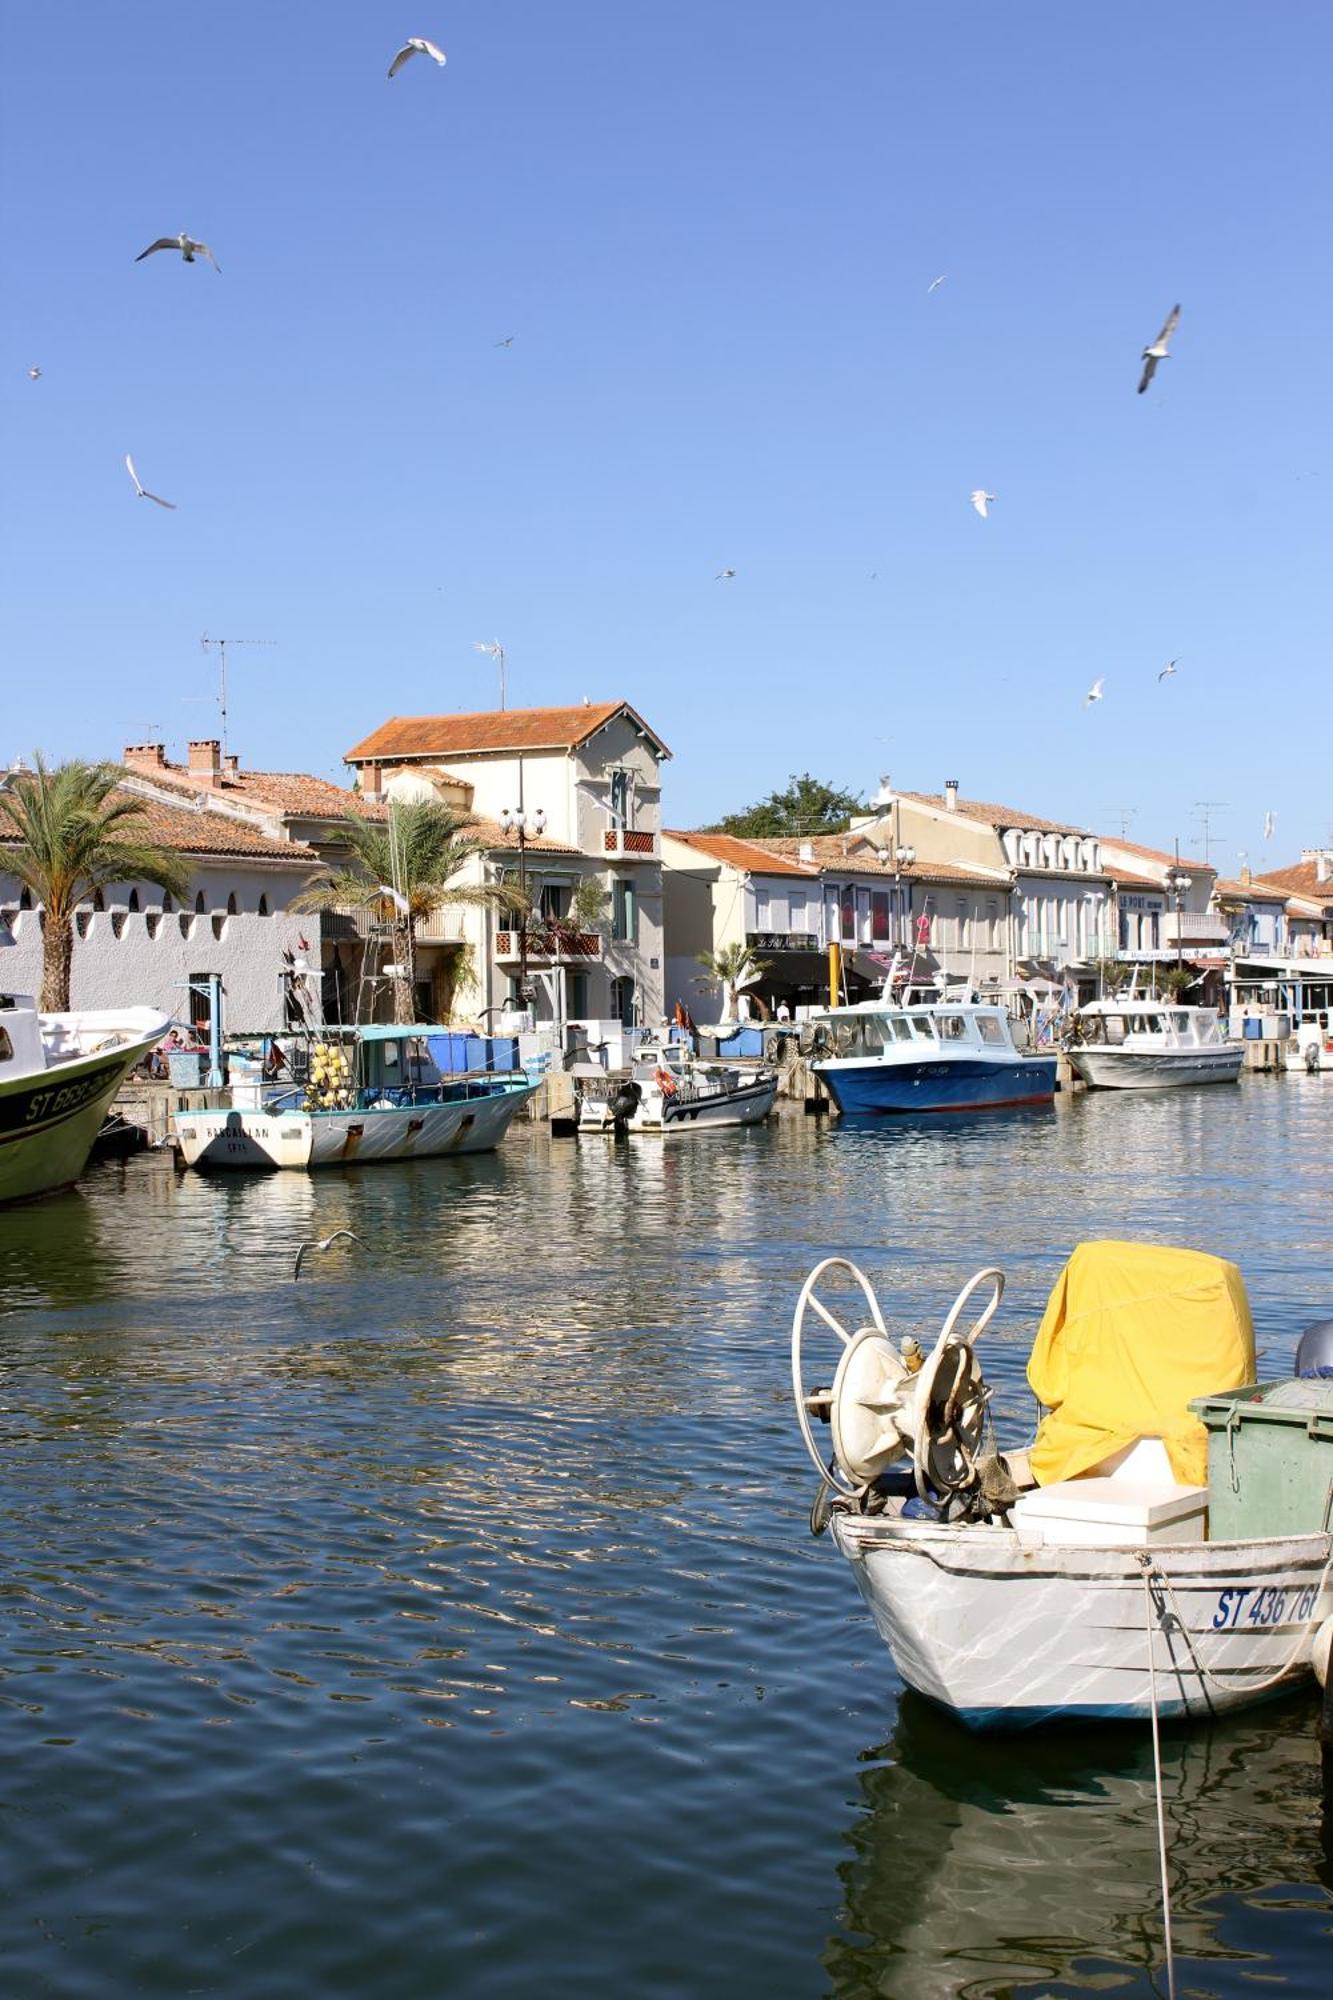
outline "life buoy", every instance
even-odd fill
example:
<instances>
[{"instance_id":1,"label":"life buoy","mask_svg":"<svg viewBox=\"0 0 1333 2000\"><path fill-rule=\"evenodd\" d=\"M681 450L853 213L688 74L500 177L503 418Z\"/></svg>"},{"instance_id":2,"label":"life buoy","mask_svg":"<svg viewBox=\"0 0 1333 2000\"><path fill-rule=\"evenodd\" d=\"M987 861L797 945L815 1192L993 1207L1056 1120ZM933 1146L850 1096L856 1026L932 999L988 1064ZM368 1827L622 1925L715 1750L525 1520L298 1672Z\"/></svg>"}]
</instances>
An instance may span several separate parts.
<instances>
[{"instance_id":1,"label":"life buoy","mask_svg":"<svg viewBox=\"0 0 1333 2000\"><path fill-rule=\"evenodd\" d=\"M655 1073L655 1083L664 1097L670 1097L675 1095L678 1087L677 1080L669 1069L659 1065Z\"/></svg>"}]
</instances>

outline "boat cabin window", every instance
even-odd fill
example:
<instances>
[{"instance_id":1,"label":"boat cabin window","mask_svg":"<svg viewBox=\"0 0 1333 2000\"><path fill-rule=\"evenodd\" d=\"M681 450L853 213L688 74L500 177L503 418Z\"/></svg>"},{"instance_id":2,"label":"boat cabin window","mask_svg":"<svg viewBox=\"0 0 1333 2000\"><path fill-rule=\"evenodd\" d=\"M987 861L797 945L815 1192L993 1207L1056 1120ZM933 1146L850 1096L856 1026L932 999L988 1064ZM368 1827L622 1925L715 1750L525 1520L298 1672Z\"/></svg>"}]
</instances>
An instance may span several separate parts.
<instances>
[{"instance_id":1,"label":"boat cabin window","mask_svg":"<svg viewBox=\"0 0 1333 2000\"><path fill-rule=\"evenodd\" d=\"M967 1022L962 1015L945 1015L936 1017L937 1030L942 1041L963 1041L969 1039L967 1031Z\"/></svg>"},{"instance_id":2,"label":"boat cabin window","mask_svg":"<svg viewBox=\"0 0 1333 2000\"><path fill-rule=\"evenodd\" d=\"M1101 1030L1101 1036L1107 1044L1113 1046L1123 1044L1126 1034L1126 1019L1120 1015L1113 1015L1091 1024Z\"/></svg>"},{"instance_id":3,"label":"boat cabin window","mask_svg":"<svg viewBox=\"0 0 1333 2000\"><path fill-rule=\"evenodd\" d=\"M1131 1017L1130 1030L1136 1034L1156 1035L1162 1033L1162 1018L1158 1015L1137 1014Z\"/></svg>"},{"instance_id":4,"label":"boat cabin window","mask_svg":"<svg viewBox=\"0 0 1333 2000\"><path fill-rule=\"evenodd\" d=\"M978 1015L975 1020L982 1042L991 1045L999 1045L1003 1043L1004 1037L1000 1022L996 1016Z\"/></svg>"},{"instance_id":5,"label":"boat cabin window","mask_svg":"<svg viewBox=\"0 0 1333 2000\"><path fill-rule=\"evenodd\" d=\"M11 1040L6 1030L0 1026L0 1062L7 1062L13 1059L13 1049Z\"/></svg>"},{"instance_id":6,"label":"boat cabin window","mask_svg":"<svg viewBox=\"0 0 1333 2000\"><path fill-rule=\"evenodd\" d=\"M934 1026L929 1017L919 1017L913 1016L911 1022L912 1030L918 1039L934 1040Z\"/></svg>"},{"instance_id":7,"label":"boat cabin window","mask_svg":"<svg viewBox=\"0 0 1333 2000\"><path fill-rule=\"evenodd\" d=\"M1187 1013L1177 1012L1171 1015L1172 1026L1178 1034L1188 1034L1191 1019Z\"/></svg>"},{"instance_id":8,"label":"boat cabin window","mask_svg":"<svg viewBox=\"0 0 1333 2000\"><path fill-rule=\"evenodd\" d=\"M885 1041L882 1023L873 1017L837 1020L831 1024L836 1054L845 1057L876 1056L882 1051Z\"/></svg>"},{"instance_id":9,"label":"boat cabin window","mask_svg":"<svg viewBox=\"0 0 1333 2000\"><path fill-rule=\"evenodd\" d=\"M899 1015L887 1017L886 1025L892 1029L893 1036L900 1042L909 1042L912 1038L911 1027L906 1019Z\"/></svg>"}]
</instances>

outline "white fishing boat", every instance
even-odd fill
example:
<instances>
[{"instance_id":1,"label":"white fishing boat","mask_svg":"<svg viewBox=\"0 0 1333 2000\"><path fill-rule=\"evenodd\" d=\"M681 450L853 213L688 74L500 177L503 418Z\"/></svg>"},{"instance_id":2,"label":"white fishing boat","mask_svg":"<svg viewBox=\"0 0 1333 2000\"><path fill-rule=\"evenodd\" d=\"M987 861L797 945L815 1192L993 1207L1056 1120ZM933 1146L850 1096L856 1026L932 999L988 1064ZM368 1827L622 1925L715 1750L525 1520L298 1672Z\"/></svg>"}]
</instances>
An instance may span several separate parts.
<instances>
[{"instance_id":1,"label":"white fishing boat","mask_svg":"<svg viewBox=\"0 0 1333 2000\"><path fill-rule=\"evenodd\" d=\"M69 1185L83 1171L99 1129L124 1077L156 1044L170 1026L168 1018L147 1007L42 1014L31 996L0 993L0 1206Z\"/></svg>"},{"instance_id":2,"label":"white fishing boat","mask_svg":"<svg viewBox=\"0 0 1333 2000\"><path fill-rule=\"evenodd\" d=\"M893 1343L868 1278L844 1259L825 1259L805 1281L792 1324L792 1372L801 1432L822 1480L811 1527L830 1527L903 1681L974 1729L1023 1728L1055 1721L1216 1715L1284 1691L1310 1675L1316 1633L1333 1612L1333 1382L1299 1381L1234 1394L1253 1367L1253 1337L1238 1271L1199 1252L1092 1243L1076 1251L1053 1294L1029 1364L1030 1381L1053 1405L1029 1453L996 1449L974 1345L998 1306L1005 1281L997 1269L980 1271L959 1294L927 1359L915 1340ZM831 1389L808 1388L803 1344L817 1321L835 1333L841 1349ZM830 1423L831 1457L816 1446L811 1418ZM960 1320L984 1287L987 1303L965 1331Z\"/></svg>"},{"instance_id":3,"label":"white fishing boat","mask_svg":"<svg viewBox=\"0 0 1333 2000\"><path fill-rule=\"evenodd\" d=\"M304 1053L302 1085L242 1085L231 1092L231 1102L212 1109L180 1112L173 1119L175 1133L185 1164L203 1171L301 1169L380 1163L493 1150L539 1085L522 1070L456 1075L441 1073L429 1050L437 1030L416 1026L320 1030Z\"/></svg>"},{"instance_id":4,"label":"white fishing boat","mask_svg":"<svg viewBox=\"0 0 1333 2000\"><path fill-rule=\"evenodd\" d=\"M1243 1043L1229 1040L1224 1023L1214 1009L1132 997L1090 1002L1080 1009L1066 1045L1071 1067L1092 1088L1146 1089L1237 1080L1243 1061Z\"/></svg>"},{"instance_id":5,"label":"white fishing boat","mask_svg":"<svg viewBox=\"0 0 1333 2000\"><path fill-rule=\"evenodd\" d=\"M683 1134L754 1124L768 1118L776 1099L778 1079L775 1071L700 1060L682 1043L645 1043L627 1069L604 1071L593 1065L580 1066L574 1073L578 1107L578 1132Z\"/></svg>"}]
</instances>

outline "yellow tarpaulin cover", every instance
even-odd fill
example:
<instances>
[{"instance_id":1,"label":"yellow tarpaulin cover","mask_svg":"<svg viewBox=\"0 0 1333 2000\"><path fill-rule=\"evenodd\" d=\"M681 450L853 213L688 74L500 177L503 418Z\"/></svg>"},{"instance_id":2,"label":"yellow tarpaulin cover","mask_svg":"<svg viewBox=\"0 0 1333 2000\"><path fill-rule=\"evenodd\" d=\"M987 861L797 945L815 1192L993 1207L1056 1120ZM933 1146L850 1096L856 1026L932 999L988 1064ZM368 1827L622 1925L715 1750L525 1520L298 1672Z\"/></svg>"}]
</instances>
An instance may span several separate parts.
<instances>
[{"instance_id":1,"label":"yellow tarpaulin cover","mask_svg":"<svg viewBox=\"0 0 1333 2000\"><path fill-rule=\"evenodd\" d=\"M1203 1486L1207 1480L1207 1432L1188 1408L1190 1400L1254 1381L1254 1329L1243 1280L1235 1264L1199 1251L1114 1241L1081 1243L1067 1262L1051 1294L1028 1363L1028 1380L1039 1401L1048 1408L1029 1456L1033 1474L1042 1485L1082 1475L1145 1435L1162 1438L1178 1483Z\"/></svg>"}]
</instances>

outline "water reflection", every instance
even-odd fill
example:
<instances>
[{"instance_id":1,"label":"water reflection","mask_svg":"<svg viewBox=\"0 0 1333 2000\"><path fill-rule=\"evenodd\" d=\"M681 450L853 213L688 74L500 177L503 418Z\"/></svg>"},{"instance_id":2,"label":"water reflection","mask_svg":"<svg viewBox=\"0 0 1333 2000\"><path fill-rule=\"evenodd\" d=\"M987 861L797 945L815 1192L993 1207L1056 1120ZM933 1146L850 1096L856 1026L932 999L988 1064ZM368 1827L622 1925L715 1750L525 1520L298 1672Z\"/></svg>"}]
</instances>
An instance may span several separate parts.
<instances>
[{"instance_id":1,"label":"water reflection","mask_svg":"<svg viewBox=\"0 0 1333 2000\"><path fill-rule=\"evenodd\" d=\"M893 1735L858 1777L859 1814L845 1835L850 1854L839 1866L846 1918L824 1957L833 1992L843 2000L890 1993L897 2000L947 2000L1050 1991L1144 1990L1162 1961L1160 1889L1151 1746L1146 1733L1048 1736L974 1744L926 1704L907 1694ZM1333 1869L1326 1841L1312 1703L1306 1700L1207 1730L1164 1739L1164 1772L1175 1952L1191 1973L1181 1990L1215 1993L1216 1967L1243 1969L1245 1984L1269 1971L1251 1925L1243 1942L1228 1934L1233 1905L1298 1882L1318 1934L1333 1907ZM1283 1985L1304 1992L1299 1965L1284 1931Z\"/></svg>"}]
</instances>

